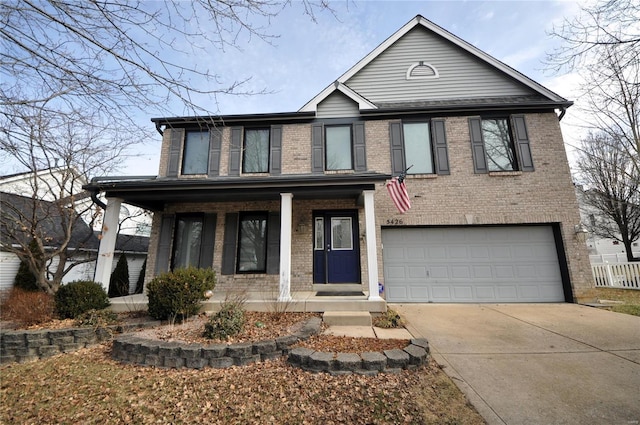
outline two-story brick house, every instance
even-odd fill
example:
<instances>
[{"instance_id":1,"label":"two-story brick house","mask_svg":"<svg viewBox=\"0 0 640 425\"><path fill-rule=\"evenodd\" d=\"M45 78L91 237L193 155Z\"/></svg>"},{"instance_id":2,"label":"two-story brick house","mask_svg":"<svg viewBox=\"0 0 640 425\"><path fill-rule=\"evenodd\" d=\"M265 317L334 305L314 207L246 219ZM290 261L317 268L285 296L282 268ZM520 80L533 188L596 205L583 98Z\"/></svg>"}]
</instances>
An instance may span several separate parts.
<instances>
[{"instance_id":1,"label":"two-story brick house","mask_svg":"<svg viewBox=\"0 0 640 425\"><path fill-rule=\"evenodd\" d=\"M219 274L218 292L239 289L277 294L279 300L295 298L297 293L340 288L365 292L372 312L385 307L377 288L382 281L387 302L574 302L590 285L590 270L583 240L575 232L580 219L558 120L572 103L422 17L418 15L295 113L161 118L152 120L163 136L161 163L157 178L94 181L86 188L104 193L113 205L122 200L154 211L147 277L185 265L214 268ZM388 194L385 183L409 168L405 182L413 208L401 215ZM109 259L109 231L102 238L104 262Z\"/></svg>"}]
</instances>

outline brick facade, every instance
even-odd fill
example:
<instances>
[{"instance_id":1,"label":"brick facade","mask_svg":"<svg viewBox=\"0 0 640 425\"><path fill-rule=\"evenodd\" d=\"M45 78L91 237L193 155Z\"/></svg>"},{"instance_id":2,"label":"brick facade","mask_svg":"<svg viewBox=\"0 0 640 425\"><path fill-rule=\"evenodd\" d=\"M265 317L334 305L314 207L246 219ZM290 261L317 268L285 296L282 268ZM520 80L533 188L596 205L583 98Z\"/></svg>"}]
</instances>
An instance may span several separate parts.
<instances>
[{"instance_id":1,"label":"brick facade","mask_svg":"<svg viewBox=\"0 0 640 425\"><path fill-rule=\"evenodd\" d=\"M475 174L473 168L468 117L445 117L445 125L451 175L408 176L406 183L414 207L405 214L399 214L390 200L385 187L381 184L376 186L375 205L379 277L383 276L381 241L382 226L476 225L558 223L561 230L574 298L579 298L590 285L591 277L585 243L574 233L574 226L581 221L556 113L527 113L526 118L535 171ZM359 210L361 269L363 289L367 289L367 272L364 210L354 199L314 200L300 200L293 198L292 268L291 289L294 295L296 291L311 290L313 279L313 223L312 214L314 210L351 209ZM165 208L164 213L197 212L217 212L217 220L213 267L218 273L220 290L241 289L278 292L279 276L262 274L220 275L225 213L244 211L279 211L280 201L170 204ZM283 124L282 149L282 175L308 174L311 170L311 124ZM367 171L391 174L389 120L367 120L365 124ZM156 214L153 221L146 278L153 278L161 215ZM228 172L230 128L223 128L220 174L223 178ZM171 128L164 132L159 177L165 176L171 135Z\"/></svg>"}]
</instances>

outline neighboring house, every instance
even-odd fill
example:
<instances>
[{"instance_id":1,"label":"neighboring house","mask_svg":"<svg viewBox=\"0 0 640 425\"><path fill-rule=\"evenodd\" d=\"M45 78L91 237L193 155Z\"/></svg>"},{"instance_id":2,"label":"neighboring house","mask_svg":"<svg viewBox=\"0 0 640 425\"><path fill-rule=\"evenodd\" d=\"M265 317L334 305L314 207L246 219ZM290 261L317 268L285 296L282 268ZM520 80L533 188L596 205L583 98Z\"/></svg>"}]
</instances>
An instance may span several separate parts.
<instances>
[{"instance_id":1,"label":"neighboring house","mask_svg":"<svg viewBox=\"0 0 640 425\"><path fill-rule=\"evenodd\" d=\"M584 197L584 189L580 185L576 185L576 195L580 209L580 213L585 233L585 240L588 250L590 262L594 264L607 262L611 263L628 262L624 244L618 240L611 238L605 238L588 231L589 226L595 224L597 218L601 213L595 208L586 203ZM636 241L632 243L632 250L634 257L640 257L640 241Z\"/></svg>"},{"instance_id":2,"label":"neighboring house","mask_svg":"<svg viewBox=\"0 0 640 425\"><path fill-rule=\"evenodd\" d=\"M43 233L49 236L48 248L58 247L63 237L59 215L58 202L65 203L79 211L84 211L93 203L88 192L83 190L81 186L87 182L70 169L58 167L31 173L20 173L0 177L0 190L2 238L3 243L13 240L9 235L23 239L27 245L30 239L27 233L21 234L21 230L12 228L12 214L22 214L28 217L35 209L39 218L39 226ZM81 279L93 280L96 263L95 259L99 244L98 232L87 225L91 214L87 213L74 227L70 245L70 249L78 249L72 260L79 262L63 279L64 283ZM132 232L127 233L121 231L116 248L116 262L121 253L126 253L129 267L131 290L133 292L148 248L148 235L137 235ZM19 259L15 254L0 249L0 291L11 288L20 263ZM144 222L144 215L136 214L135 220ZM98 219L96 226L98 230L102 228L102 220ZM55 260L48 269L53 270L56 265ZM36 194L35 199L24 195ZM124 206L122 213L129 215Z\"/></svg>"},{"instance_id":3,"label":"neighboring house","mask_svg":"<svg viewBox=\"0 0 640 425\"><path fill-rule=\"evenodd\" d=\"M572 103L422 17L418 15L295 113L159 118L152 120L163 136L159 175L153 178L94 181L84 188L107 196L106 224L114 221L121 201L154 211L146 278L187 265L214 268L219 276L216 291L247 290L278 294L278 300L295 299L298 292L330 289L361 290L367 294L371 312L384 307L377 285L383 283L387 302L573 302L592 285L586 248L574 229L581 222L558 120ZM400 215L384 184L409 167L406 184L412 208ZM95 280L104 279L113 246L112 235L103 231L102 253Z\"/></svg>"}]
</instances>

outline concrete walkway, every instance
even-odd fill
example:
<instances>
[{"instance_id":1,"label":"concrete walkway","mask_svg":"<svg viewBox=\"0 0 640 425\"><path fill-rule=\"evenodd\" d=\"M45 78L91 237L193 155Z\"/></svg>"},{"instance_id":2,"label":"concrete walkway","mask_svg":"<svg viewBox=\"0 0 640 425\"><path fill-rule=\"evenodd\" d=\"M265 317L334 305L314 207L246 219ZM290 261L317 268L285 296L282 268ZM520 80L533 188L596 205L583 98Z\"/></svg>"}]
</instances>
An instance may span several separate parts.
<instances>
[{"instance_id":1,"label":"concrete walkway","mask_svg":"<svg viewBox=\"0 0 640 425\"><path fill-rule=\"evenodd\" d=\"M428 339L435 360L461 389L489 424L640 424L640 318L573 304L508 304L504 305L394 304L389 307L395 309L408 321L408 330L416 337Z\"/></svg>"}]
</instances>

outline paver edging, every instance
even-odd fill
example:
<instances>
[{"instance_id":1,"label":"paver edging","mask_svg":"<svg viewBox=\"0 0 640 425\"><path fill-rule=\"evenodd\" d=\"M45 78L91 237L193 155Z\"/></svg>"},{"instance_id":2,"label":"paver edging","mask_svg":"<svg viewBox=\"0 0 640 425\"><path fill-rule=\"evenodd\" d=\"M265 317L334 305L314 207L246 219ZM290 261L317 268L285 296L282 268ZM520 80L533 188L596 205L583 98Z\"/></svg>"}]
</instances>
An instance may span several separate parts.
<instances>
[{"instance_id":1,"label":"paver edging","mask_svg":"<svg viewBox=\"0 0 640 425\"><path fill-rule=\"evenodd\" d=\"M367 375L374 375L380 373L397 373L404 369L414 369L426 363L429 355L429 347L427 339L411 339L409 345L403 349L386 350L382 353L378 352L368 352L359 354L348 353L323 352L301 347L292 349L288 357L288 362L293 366L312 372L325 372L334 375L356 374Z\"/></svg>"},{"instance_id":2,"label":"paver edging","mask_svg":"<svg viewBox=\"0 0 640 425\"><path fill-rule=\"evenodd\" d=\"M321 318L313 317L303 323L300 330L294 334L267 340L252 342L232 344L192 344L175 342L157 341L138 337L132 333L122 335L114 339L113 347L111 352L112 358L124 363L163 368L187 368L200 369L204 367L223 368L234 366L242 366L257 362L289 355L293 344L319 333L321 328Z\"/></svg>"},{"instance_id":3,"label":"paver edging","mask_svg":"<svg viewBox=\"0 0 640 425\"><path fill-rule=\"evenodd\" d=\"M158 320L127 325L111 325L104 327L82 327L58 329L18 330L0 330L0 364L6 364L16 362L20 363L48 358L57 354L72 352L87 347L110 341L115 334L158 325Z\"/></svg>"}]
</instances>

